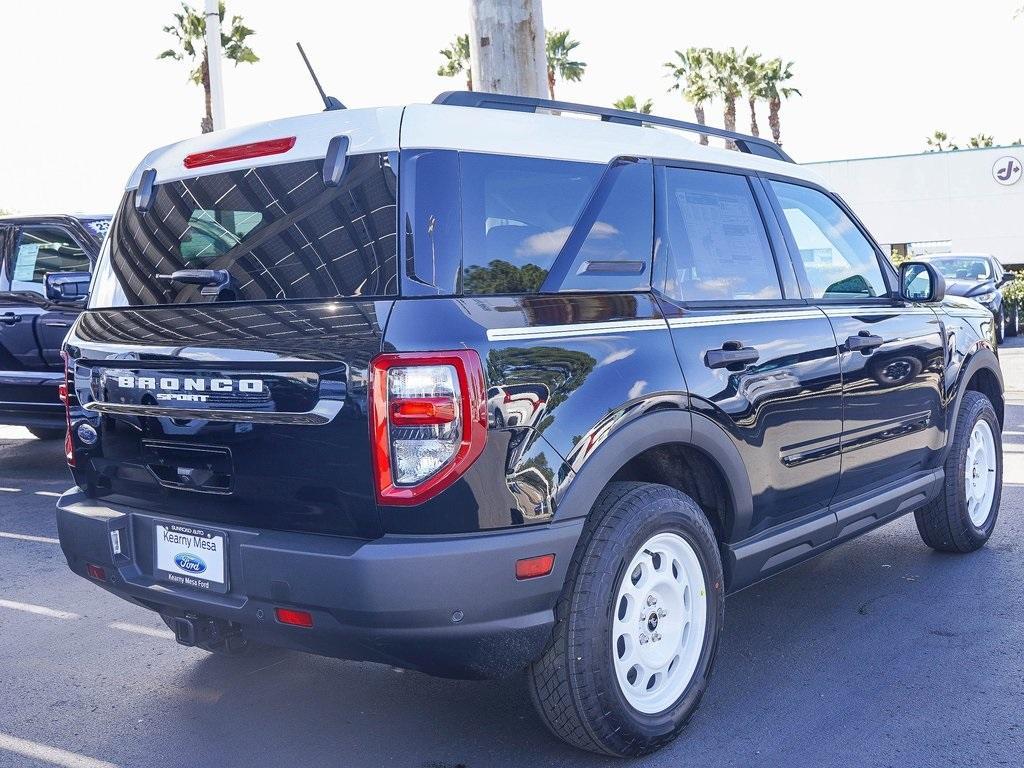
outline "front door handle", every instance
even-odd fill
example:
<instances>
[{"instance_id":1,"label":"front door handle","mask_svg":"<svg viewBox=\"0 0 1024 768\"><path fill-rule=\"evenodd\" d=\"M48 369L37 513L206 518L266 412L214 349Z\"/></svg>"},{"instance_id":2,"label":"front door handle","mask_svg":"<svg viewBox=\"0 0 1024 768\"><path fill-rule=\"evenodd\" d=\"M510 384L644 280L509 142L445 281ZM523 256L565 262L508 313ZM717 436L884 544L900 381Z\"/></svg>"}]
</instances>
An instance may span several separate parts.
<instances>
[{"instance_id":1,"label":"front door handle","mask_svg":"<svg viewBox=\"0 0 1024 768\"><path fill-rule=\"evenodd\" d=\"M869 354L884 343L883 337L871 334L868 330L861 330L858 335L848 337L846 341L846 347L848 351L854 352L859 351L865 354Z\"/></svg>"},{"instance_id":2,"label":"front door handle","mask_svg":"<svg viewBox=\"0 0 1024 768\"><path fill-rule=\"evenodd\" d=\"M707 367L713 369L726 367L741 366L755 363L759 357L758 351L752 347L744 347L740 341L726 341L720 349L706 351L704 362Z\"/></svg>"},{"instance_id":3,"label":"front door handle","mask_svg":"<svg viewBox=\"0 0 1024 768\"><path fill-rule=\"evenodd\" d=\"M8 325L13 325L21 321L22 319L21 315L16 314L12 312L7 312L0 315L0 323Z\"/></svg>"}]
</instances>

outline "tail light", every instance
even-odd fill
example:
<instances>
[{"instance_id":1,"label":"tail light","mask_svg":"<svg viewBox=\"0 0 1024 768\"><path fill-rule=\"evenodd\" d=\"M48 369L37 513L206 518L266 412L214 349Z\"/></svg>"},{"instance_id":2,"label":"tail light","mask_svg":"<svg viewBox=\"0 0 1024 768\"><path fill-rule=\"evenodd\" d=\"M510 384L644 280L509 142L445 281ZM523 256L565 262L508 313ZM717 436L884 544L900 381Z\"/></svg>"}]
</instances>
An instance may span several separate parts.
<instances>
[{"instance_id":1,"label":"tail light","mask_svg":"<svg viewBox=\"0 0 1024 768\"><path fill-rule=\"evenodd\" d=\"M68 356L65 351L60 352L64 362L64 382L58 386L58 392L60 400L64 406L66 422L65 449L66 459L69 467L76 467L72 431L70 405L70 394L71 390L70 381L70 364Z\"/></svg>"},{"instance_id":2,"label":"tail light","mask_svg":"<svg viewBox=\"0 0 1024 768\"><path fill-rule=\"evenodd\" d=\"M371 362L371 418L377 499L381 504L414 505L432 497L455 482L483 451L487 432L487 410L482 366L477 352L463 350L448 352L382 354Z\"/></svg>"}]
</instances>

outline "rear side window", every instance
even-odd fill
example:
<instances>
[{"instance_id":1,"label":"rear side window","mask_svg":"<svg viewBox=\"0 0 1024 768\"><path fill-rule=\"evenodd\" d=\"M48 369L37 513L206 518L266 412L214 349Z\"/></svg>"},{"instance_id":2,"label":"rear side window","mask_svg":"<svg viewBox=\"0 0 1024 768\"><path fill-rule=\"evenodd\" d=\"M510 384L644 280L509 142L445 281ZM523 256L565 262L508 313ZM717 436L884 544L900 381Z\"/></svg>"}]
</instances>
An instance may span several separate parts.
<instances>
[{"instance_id":1,"label":"rear side window","mask_svg":"<svg viewBox=\"0 0 1024 768\"><path fill-rule=\"evenodd\" d=\"M385 155L352 155L340 187L325 187L322 178L322 160L310 160L201 176L156 185L151 209L144 213L135 208L135 191L128 192L112 224L108 245L94 281L90 307L204 302L215 300L200 293L201 287L160 278L182 269L217 269L229 272L232 283L219 300L302 299L394 295L397 291L396 264L397 240L396 178Z\"/></svg>"},{"instance_id":2,"label":"rear side window","mask_svg":"<svg viewBox=\"0 0 1024 768\"><path fill-rule=\"evenodd\" d=\"M888 291L875 250L869 241L837 203L820 191L799 185L771 180L771 186L780 204L798 250L810 293L809 299L855 299L886 296Z\"/></svg>"},{"instance_id":3,"label":"rear side window","mask_svg":"<svg viewBox=\"0 0 1024 768\"><path fill-rule=\"evenodd\" d=\"M759 210L747 179L743 175L660 166L656 171L656 185L658 197L658 220L656 226L656 283L665 295L680 301L718 301L772 300L783 298L773 255Z\"/></svg>"},{"instance_id":4,"label":"rear side window","mask_svg":"<svg viewBox=\"0 0 1024 768\"><path fill-rule=\"evenodd\" d=\"M465 294L533 293L539 290L605 169L603 165L577 162L468 153L461 156L463 215L463 290Z\"/></svg>"},{"instance_id":5,"label":"rear side window","mask_svg":"<svg viewBox=\"0 0 1024 768\"><path fill-rule=\"evenodd\" d=\"M11 263L11 290L44 293L44 279L47 272L87 272L91 269L88 254L63 227L30 225L20 228Z\"/></svg>"}]
</instances>

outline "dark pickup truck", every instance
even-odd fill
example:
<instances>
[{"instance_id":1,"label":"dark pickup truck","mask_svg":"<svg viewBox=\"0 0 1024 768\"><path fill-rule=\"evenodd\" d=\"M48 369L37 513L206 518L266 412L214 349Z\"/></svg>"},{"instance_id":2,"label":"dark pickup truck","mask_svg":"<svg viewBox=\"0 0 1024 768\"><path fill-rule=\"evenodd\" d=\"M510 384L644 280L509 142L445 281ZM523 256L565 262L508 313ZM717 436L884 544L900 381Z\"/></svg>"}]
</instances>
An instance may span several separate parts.
<instances>
[{"instance_id":1,"label":"dark pickup truck","mask_svg":"<svg viewBox=\"0 0 1024 768\"><path fill-rule=\"evenodd\" d=\"M34 215L0 217L0 424L26 426L36 437L47 438L65 437L65 411L58 395L58 387L63 381L62 341L84 306L89 286L89 279L111 216Z\"/></svg>"}]
</instances>

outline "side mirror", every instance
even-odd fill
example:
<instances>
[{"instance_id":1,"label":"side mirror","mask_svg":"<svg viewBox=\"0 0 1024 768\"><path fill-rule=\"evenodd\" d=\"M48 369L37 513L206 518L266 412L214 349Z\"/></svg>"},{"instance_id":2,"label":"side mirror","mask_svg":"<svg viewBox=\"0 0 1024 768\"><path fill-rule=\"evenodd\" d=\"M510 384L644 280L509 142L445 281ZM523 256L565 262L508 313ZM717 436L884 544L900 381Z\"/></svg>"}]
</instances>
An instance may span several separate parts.
<instances>
[{"instance_id":1,"label":"side mirror","mask_svg":"<svg viewBox=\"0 0 1024 768\"><path fill-rule=\"evenodd\" d=\"M941 301L945 294L945 282L943 277L930 263L910 261L901 265L900 272L900 295L904 300L914 302L934 302Z\"/></svg>"},{"instance_id":2,"label":"side mirror","mask_svg":"<svg viewBox=\"0 0 1024 768\"><path fill-rule=\"evenodd\" d=\"M48 272L44 276L45 295L48 301L59 303L72 303L84 301L89 293L91 281L91 272Z\"/></svg>"},{"instance_id":3,"label":"side mirror","mask_svg":"<svg viewBox=\"0 0 1024 768\"><path fill-rule=\"evenodd\" d=\"M997 287L1001 287L1011 282L1015 279L1015 274L1006 271L997 283Z\"/></svg>"}]
</instances>

